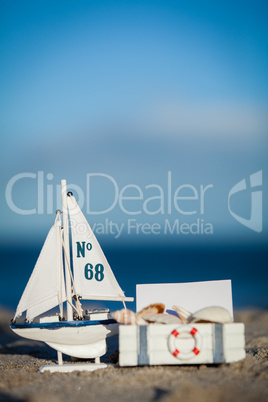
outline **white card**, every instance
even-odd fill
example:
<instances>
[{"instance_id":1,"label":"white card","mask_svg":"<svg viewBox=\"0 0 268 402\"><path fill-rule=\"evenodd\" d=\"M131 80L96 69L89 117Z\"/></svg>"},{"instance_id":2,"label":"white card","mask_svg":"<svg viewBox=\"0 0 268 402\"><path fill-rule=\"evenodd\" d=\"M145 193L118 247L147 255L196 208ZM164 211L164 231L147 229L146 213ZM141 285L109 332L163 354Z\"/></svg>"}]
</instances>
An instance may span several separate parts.
<instances>
[{"instance_id":1,"label":"white card","mask_svg":"<svg viewBox=\"0 0 268 402\"><path fill-rule=\"evenodd\" d=\"M147 306L154 303L161 303L165 304L166 310L171 310L173 305L176 305L184 308L192 313L202 308L212 306L221 306L228 310L233 318L233 308L232 297L231 280L221 280L217 281L206 281L202 282L180 283L147 284L140 284L136 285L136 312Z\"/></svg>"}]
</instances>

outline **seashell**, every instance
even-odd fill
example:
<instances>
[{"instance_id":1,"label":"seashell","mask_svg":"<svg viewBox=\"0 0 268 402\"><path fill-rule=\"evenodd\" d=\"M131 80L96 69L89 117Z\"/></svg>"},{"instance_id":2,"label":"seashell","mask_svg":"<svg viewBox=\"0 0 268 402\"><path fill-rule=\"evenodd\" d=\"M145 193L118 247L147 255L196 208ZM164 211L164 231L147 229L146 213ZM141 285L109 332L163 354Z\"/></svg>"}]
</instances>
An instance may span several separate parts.
<instances>
[{"instance_id":1,"label":"seashell","mask_svg":"<svg viewBox=\"0 0 268 402\"><path fill-rule=\"evenodd\" d=\"M142 319L142 318L137 316L133 311L127 309L124 309L113 312L112 314L111 314L114 319L119 323L127 325L147 325L147 322Z\"/></svg>"},{"instance_id":2,"label":"seashell","mask_svg":"<svg viewBox=\"0 0 268 402\"><path fill-rule=\"evenodd\" d=\"M150 324L182 324L182 322L179 317L174 316L174 315L167 314L163 314L159 313L161 314L156 314L145 318L146 321Z\"/></svg>"},{"instance_id":3,"label":"seashell","mask_svg":"<svg viewBox=\"0 0 268 402\"><path fill-rule=\"evenodd\" d=\"M218 306L212 306L201 309L192 314L188 311L182 308L183 307L173 306L172 308L174 309L181 319L183 323L189 323L193 322L197 323L200 322L222 323L227 323L234 322L228 310L222 307Z\"/></svg>"},{"instance_id":4,"label":"seashell","mask_svg":"<svg viewBox=\"0 0 268 402\"><path fill-rule=\"evenodd\" d=\"M196 322L194 323L203 322L208 322L223 323L221 324L233 322L233 320L228 310L222 307L218 306L210 306L212 307L207 307L197 311L197 312L193 313L190 318L191 322Z\"/></svg>"},{"instance_id":5,"label":"seashell","mask_svg":"<svg viewBox=\"0 0 268 402\"><path fill-rule=\"evenodd\" d=\"M183 324L189 323L190 322L189 319L191 317L191 313L183 308L178 306L173 306L172 309L176 312L180 319Z\"/></svg>"},{"instance_id":6,"label":"seashell","mask_svg":"<svg viewBox=\"0 0 268 402\"><path fill-rule=\"evenodd\" d=\"M161 303L154 303L156 304L152 304L144 308L136 314L139 317L145 318L156 314L160 314L164 313L165 309L165 305Z\"/></svg>"}]
</instances>

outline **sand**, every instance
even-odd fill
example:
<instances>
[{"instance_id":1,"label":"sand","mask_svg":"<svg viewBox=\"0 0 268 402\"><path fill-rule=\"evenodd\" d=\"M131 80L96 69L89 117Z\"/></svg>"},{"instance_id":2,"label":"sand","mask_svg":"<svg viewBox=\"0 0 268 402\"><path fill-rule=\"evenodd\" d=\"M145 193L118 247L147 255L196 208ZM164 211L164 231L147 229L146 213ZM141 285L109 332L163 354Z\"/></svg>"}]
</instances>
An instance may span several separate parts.
<instances>
[{"instance_id":1,"label":"sand","mask_svg":"<svg viewBox=\"0 0 268 402\"><path fill-rule=\"evenodd\" d=\"M44 364L50 364L56 361L56 352L42 343L30 341L16 336L9 328L11 314L1 308L0 313L0 401L56 402L83 401L155 401L170 402L181 401L186 402L259 401L268 401L268 311L256 311L250 310L235 312L235 322L244 322L246 326L246 358L240 362L219 365L167 366L120 368L117 364L104 370L89 372L58 373L52 374L38 372L38 368ZM113 354L109 359L116 362L117 355Z\"/></svg>"}]
</instances>

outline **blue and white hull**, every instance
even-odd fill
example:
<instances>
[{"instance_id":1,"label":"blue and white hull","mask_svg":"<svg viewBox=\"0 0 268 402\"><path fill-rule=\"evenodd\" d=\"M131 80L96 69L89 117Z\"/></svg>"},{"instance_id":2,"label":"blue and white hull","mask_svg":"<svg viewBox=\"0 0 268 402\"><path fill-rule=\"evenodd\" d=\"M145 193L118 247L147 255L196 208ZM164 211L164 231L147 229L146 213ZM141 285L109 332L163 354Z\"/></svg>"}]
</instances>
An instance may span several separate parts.
<instances>
[{"instance_id":1,"label":"blue and white hull","mask_svg":"<svg viewBox=\"0 0 268 402\"><path fill-rule=\"evenodd\" d=\"M43 341L44 342L51 347L62 353L79 358L94 358L99 357L105 354L107 350L106 338L118 334L118 323L112 319L104 319L102 320L94 321L90 320L76 321L63 321L51 322L29 323L17 323L11 324L11 329L19 336L33 340Z\"/></svg>"}]
</instances>

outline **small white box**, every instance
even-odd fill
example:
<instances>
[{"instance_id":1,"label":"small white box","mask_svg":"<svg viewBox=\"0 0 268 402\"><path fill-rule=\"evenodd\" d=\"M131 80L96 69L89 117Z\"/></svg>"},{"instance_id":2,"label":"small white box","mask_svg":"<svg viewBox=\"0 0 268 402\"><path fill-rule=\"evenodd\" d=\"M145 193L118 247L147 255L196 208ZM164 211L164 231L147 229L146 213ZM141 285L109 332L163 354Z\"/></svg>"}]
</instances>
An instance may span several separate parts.
<instances>
[{"instance_id":1,"label":"small white box","mask_svg":"<svg viewBox=\"0 0 268 402\"><path fill-rule=\"evenodd\" d=\"M119 366L164 365L207 364L214 364L234 362L245 358L245 347L244 324L240 323L216 324L205 323L207 324L167 325L147 325L143 326L129 325L120 325L119 330Z\"/></svg>"}]
</instances>

